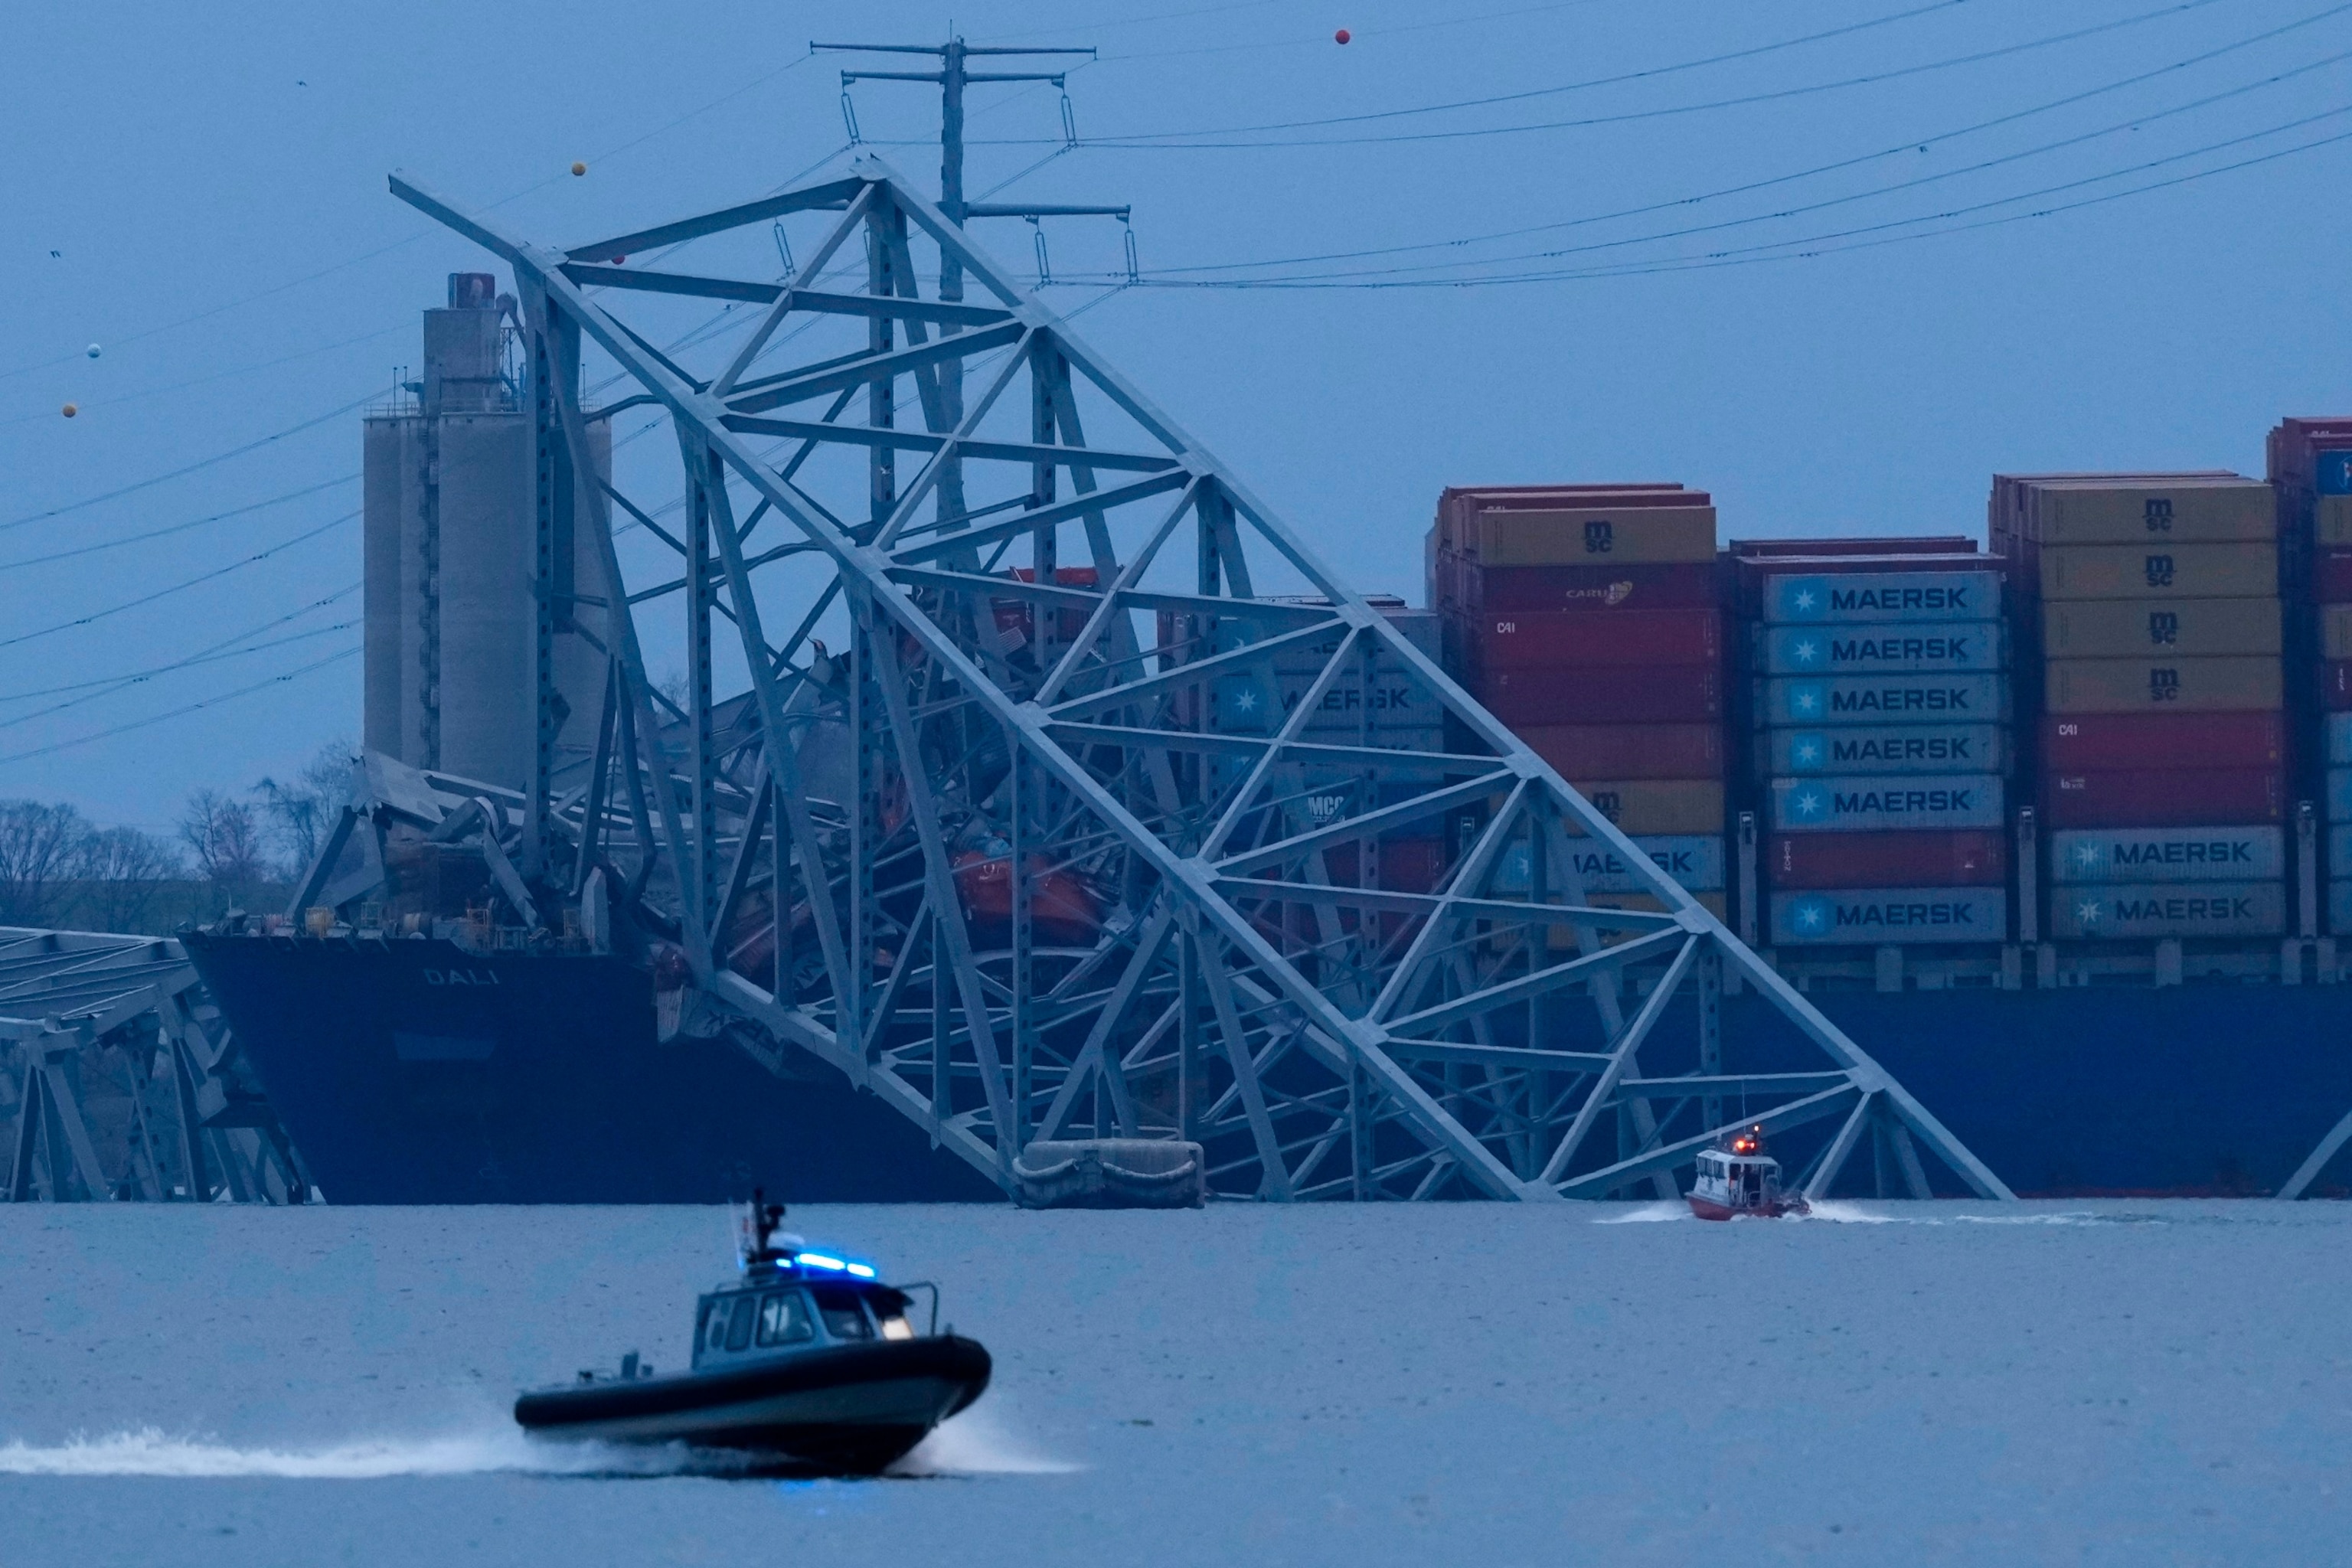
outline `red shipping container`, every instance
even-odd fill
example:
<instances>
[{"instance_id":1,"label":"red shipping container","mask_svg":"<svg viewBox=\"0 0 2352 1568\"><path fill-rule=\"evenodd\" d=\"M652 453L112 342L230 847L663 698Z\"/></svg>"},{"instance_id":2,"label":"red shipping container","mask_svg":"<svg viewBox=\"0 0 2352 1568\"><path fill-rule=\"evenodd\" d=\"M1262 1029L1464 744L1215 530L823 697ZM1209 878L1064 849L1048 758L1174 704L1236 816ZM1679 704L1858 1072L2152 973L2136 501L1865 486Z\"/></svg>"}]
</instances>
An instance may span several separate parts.
<instances>
[{"instance_id":1,"label":"red shipping container","mask_svg":"<svg viewBox=\"0 0 2352 1568\"><path fill-rule=\"evenodd\" d=\"M2274 770L2198 768L2050 773L2042 780L2042 804L2047 826L2053 828L2240 826L2282 821L2285 792L2283 773Z\"/></svg>"},{"instance_id":2,"label":"red shipping container","mask_svg":"<svg viewBox=\"0 0 2352 1568\"><path fill-rule=\"evenodd\" d=\"M2284 755L2285 726L2277 711L2215 711L2190 713L2116 713L2046 716L2041 723L2041 762L2044 773L2168 771L2184 768L2261 771L2277 768Z\"/></svg>"},{"instance_id":3,"label":"red shipping container","mask_svg":"<svg viewBox=\"0 0 2352 1568\"><path fill-rule=\"evenodd\" d=\"M1516 731L1520 740L1565 776L1617 780L1717 779L1724 778L1725 754L1721 725L1644 723L1614 725L1527 726Z\"/></svg>"},{"instance_id":4,"label":"red shipping container","mask_svg":"<svg viewBox=\"0 0 2352 1568\"><path fill-rule=\"evenodd\" d=\"M1572 671L1580 667L1714 665L1721 659L1721 613L1715 610L1657 610L1631 612L1489 612L1466 618L1467 652L1473 668L1486 670L1548 668Z\"/></svg>"},{"instance_id":5,"label":"red shipping container","mask_svg":"<svg viewBox=\"0 0 2352 1568\"><path fill-rule=\"evenodd\" d=\"M1781 540L1731 540L1726 549L1734 557L1818 557L1974 553L1979 547L1969 536L1921 536L1916 537L1790 539Z\"/></svg>"},{"instance_id":6,"label":"red shipping container","mask_svg":"<svg viewBox=\"0 0 2352 1568\"><path fill-rule=\"evenodd\" d=\"M2000 830L1953 830L1949 831L1820 833L1768 836L1765 847L1764 868L1773 887L1785 889L1982 886L2003 886L2007 873L2007 842Z\"/></svg>"},{"instance_id":7,"label":"red shipping container","mask_svg":"<svg viewBox=\"0 0 2352 1568\"><path fill-rule=\"evenodd\" d=\"M1465 610L1561 612L1637 611L1716 607L1722 601L1717 567L1706 563L1608 566L1561 565L1485 566L1457 557L1452 573L1456 603Z\"/></svg>"},{"instance_id":8,"label":"red shipping container","mask_svg":"<svg viewBox=\"0 0 2352 1568\"><path fill-rule=\"evenodd\" d=\"M1604 671L1584 679L1573 679L1558 670L1503 670L1478 677L1472 691L1495 717L1509 726L1642 723L1685 723L1719 719L1723 705L1722 679L1717 668L1695 667L1639 667Z\"/></svg>"}]
</instances>

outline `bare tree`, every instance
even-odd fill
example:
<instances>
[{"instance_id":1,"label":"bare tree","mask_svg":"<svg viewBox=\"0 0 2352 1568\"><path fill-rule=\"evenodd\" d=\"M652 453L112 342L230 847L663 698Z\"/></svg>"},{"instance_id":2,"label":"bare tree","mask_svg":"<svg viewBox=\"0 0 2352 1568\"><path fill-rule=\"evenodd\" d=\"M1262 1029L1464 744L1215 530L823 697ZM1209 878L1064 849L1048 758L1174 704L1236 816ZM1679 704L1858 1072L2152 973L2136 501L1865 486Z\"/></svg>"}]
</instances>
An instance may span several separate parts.
<instances>
[{"instance_id":1,"label":"bare tree","mask_svg":"<svg viewBox=\"0 0 2352 1568\"><path fill-rule=\"evenodd\" d=\"M72 805L20 800L0 802L0 923L25 926L45 925L62 890L61 883L71 876L79 846L90 830Z\"/></svg>"},{"instance_id":2,"label":"bare tree","mask_svg":"<svg viewBox=\"0 0 2352 1568\"><path fill-rule=\"evenodd\" d=\"M89 833L83 837L73 869L74 878L83 883L81 909L97 929L111 931L135 931L145 923L164 881L179 875L184 868L172 845L139 829L125 826Z\"/></svg>"},{"instance_id":3,"label":"bare tree","mask_svg":"<svg viewBox=\"0 0 2352 1568\"><path fill-rule=\"evenodd\" d=\"M348 739L339 739L321 748L290 783L282 784L267 776L259 781L255 791L268 817L271 834L298 877L314 861L323 838L350 793L352 750Z\"/></svg>"},{"instance_id":4,"label":"bare tree","mask_svg":"<svg viewBox=\"0 0 2352 1568\"><path fill-rule=\"evenodd\" d=\"M180 837L192 851L197 873L231 904L248 902L274 870L267 856L262 830L251 807L236 798L208 787L194 792L184 809L180 823Z\"/></svg>"}]
</instances>

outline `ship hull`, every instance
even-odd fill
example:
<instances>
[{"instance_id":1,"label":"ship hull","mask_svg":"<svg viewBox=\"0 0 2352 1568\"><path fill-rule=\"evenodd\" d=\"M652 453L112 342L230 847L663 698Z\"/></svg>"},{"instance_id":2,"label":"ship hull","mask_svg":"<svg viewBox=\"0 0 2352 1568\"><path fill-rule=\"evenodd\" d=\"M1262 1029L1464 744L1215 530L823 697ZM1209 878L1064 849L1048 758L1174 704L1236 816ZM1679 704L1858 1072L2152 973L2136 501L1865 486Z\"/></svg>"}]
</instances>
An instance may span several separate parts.
<instances>
[{"instance_id":1,"label":"ship hull","mask_svg":"<svg viewBox=\"0 0 2352 1568\"><path fill-rule=\"evenodd\" d=\"M446 941L344 942L190 934L187 951L260 1077L277 1112L330 1202L360 1204L711 1203L740 1196L758 1183L797 1202L1002 1201L1002 1192L898 1113L813 1060L805 1075L777 1076L725 1038L658 1040L649 977L619 958L589 954L470 953Z\"/></svg>"}]
</instances>

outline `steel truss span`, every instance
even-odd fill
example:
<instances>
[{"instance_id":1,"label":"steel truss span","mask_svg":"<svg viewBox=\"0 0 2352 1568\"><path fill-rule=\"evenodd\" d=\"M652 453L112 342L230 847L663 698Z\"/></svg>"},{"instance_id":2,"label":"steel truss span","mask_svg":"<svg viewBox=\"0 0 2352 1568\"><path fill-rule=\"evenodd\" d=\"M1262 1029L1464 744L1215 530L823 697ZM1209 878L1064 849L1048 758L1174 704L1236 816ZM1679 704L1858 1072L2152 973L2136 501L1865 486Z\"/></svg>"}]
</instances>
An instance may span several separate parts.
<instances>
[{"instance_id":1,"label":"steel truss span","mask_svg":"<svg viewBox=\"0 0 2352 1568\"><path fill-rule=\"evenodd\" d=\"M395 175L394 193L510 264L523 301L540 459L540 561L568 559L572 491L595 496L604 581L540 593L538 760L521 810L476 814L530 925L567 901L593 937L624 922L663 934L677 1026L729 1033L771 1061L820 1058L1003 1186L1033 1141L1120 1137L1199 1141L1216 1194L1265 1199L1647 1195L1734 1124L1810 1130L1802 1184L1824 1193L1864 1142L1912 1194L1931 1190L1923 1151L1975 1194L2011 1194L1936 1119L1332 572L1289 525L881 159L863 157L846 177L559 252ZM600 482L579 387L592 344L674 426L683 468L683 511ZM828 228L783 282L662 268L645 254L690 240L741 244L787 218ZM610 667L594 756L562 754L551 648L562 636L594 637ZM683 300L735 302L734 331L676 359L651 346ZM665 552L658 578L629 581L616 536L641 528ZM673 699L648 682L645 643L682 650L688 690ZM1445 714L1441 741L1383 722L1395 694ZM1723 995L1759 992L1770 1029L1730 1038ZM1588 894L1580 870L1605 856L1647 905Z\"/></svg>"}]
</instances>

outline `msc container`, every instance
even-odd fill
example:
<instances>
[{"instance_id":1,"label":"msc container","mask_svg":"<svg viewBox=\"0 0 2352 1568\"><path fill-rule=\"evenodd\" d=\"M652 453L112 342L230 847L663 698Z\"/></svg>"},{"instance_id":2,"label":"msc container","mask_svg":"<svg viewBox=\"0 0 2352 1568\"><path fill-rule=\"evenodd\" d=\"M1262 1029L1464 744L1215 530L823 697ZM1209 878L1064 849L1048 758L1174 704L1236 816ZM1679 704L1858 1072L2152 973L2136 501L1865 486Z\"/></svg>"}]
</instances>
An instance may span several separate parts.
<instances>
[{"instance_id":1,"label":"msc container","mask_svg":"<svg viewBox=\"0 0 2352 1568\"><path fill-rule=\"evenodd\" d=\"M2047 826L2056 827L2197 826L2280 822L2284 819L2285 787L2282 773L2274 769L2178 768L2121 772L2101 771L2051 773L2043 776L2041 798Z\"/></svg>"},{"instance_id":2,"label":"msc container","mask_svg":"<svg viewBox=\"0 0 2352 1568\"><path fill-rule=\"evenodd\" d=\"M1998 619L2001 610L2000 574L1990 571L1822 573L1767 576L1761 595L1760 616L1769 624L1960 622Z\"/></svg>"},{"instance_id":3,"label":"msc container","mask_svg":"<svg viewBox=\"0 0 2352 1568\"><path fill-rule=\"evenodd\" d=\"M1801 727L1900 722L1997 722L2008 717L2008 685L1996 674L1946 676L1869 676L1769 679L1762 681L1759 717L1767 725Z\"/></svg>"},{"instance_id":4,"label":"msc container","mask_svg":"<svg viewBox=\"0 0 2352 1568\"><path fill-rule=\"evenodd\" d=\"M1723 596L1714 563L1496 566L1482 564L1463 556L1440 557L1439 571L1443 576L1451 562L1455 602L1466 609L1637 613L1651 610L1706 608L1717 605Z\"/></svg>"},{"instance_id":5,"label":"msc container","mask_svg":"<svg viewBox=\"0 0 2352 1568\"><path fill-rule=\"evenodd\" d=\"M2169 658L2155 659L2049 659L2044 666L2044 707L2054 714L2146 711L2211 711L2276 710L2283 700L2284 676L2277 658Z\"/></svg>"},{"instance_id":6,"label":"msc container","mask_svg":"<svg viewBox=\"0 0 2352 1568\"><path fill-rule=\"evenodd\" d=\"M1623 725L1532 726L1517 729L1518 738L1565 777L1586 776L1625 779L1724 777L1725 759L1723 730L1719 724L1627 724Z\"/></svg>"},{"instance_id":7,"label":"msc container","mask_svg":"<svg viewBox=\"0 0 2352 1568\"><path fill-rule=\"evenodd\" d=\"M2052 772L2168 770L2188 767L2252 770L2275 769L2283 760L2285 736L2281 712L2160 712L2094 714L2043 719L2040 726L2041 764Z\"/></svg>"},{"instance_id":8,"label":"msc container","mask_svg":"<svg viewBox=\"0 0 2352 1568\"><path fill-rule=\"evenodd\" d=\"M1785 889L1812 889L2005 885L2008 865L2006 835L1997 830L1771 835L1764 845L1763 866L1773 887Z\"/></svg>"},{"instance_id":9,"label":"msc container","mask_svg":"<svg viewBox=\"0 0 2352 1568\"><path fill-rule=\"evenodd\" d=\"M2096 885L2270 880L2284 876L2284 837L2280 826L2262 826L2175 828L2074 829L2053 834L2049 857L2050 877L2053 883Z\"/></svg>"},{"instance_id":10,"label":"msc container","mask_svg":"<svg viewBox=\"0 0 2352 1568\"><path fill-rule=\"evenodd\" d=\"M1717 609L1620 612L1487 612L1463 619L1470 667L1481 669L1593 667L1715 665L1722 656L1722 616Z\"/></svg>"},{"instance_id":11,"label":"msc container","mask_svg":"<svg viewBox=\"0 0 2352 1568\"><path fill-rule=\"evenodd\" d=\"M1622 831L1629 835L1667 836L1720 834L1724 826L1726 793L1722 782L1708 780L1630 780L1594 782L1570 780L1575 789Z\"/></svg>"},{"instance_id":12,"label":"msc container","mask_svg":"<svg viewBox=\"0 0 2352 1568\"><path fill-rule=\"evenodd\" d=\"M2006 772L2010 763L2006 732L1997 725L1895 724L1832 728L1767 730L1760 738L1761 773L1768 775L1969 773Z\"/></svg>"},{"instance_id":13,"label":"msc container","mask_svg":"<svg viewBox=\"0 0 2352 1568\"><path fill-rule=\"evenodd\" d=\"M1634 846L1688 892L1720 891L1726 885L1724 840L1720 834L1634 837ZM1637 891L1643 888L1633 868L1614 850L1591 844L1570 843L1569 858L1585 893ZM1498 860L1492 886L1497 893L1524 896L1528 892L1530 856L1527 843L1515 842Z\"/></svg>"},{"instance_id":14,"label":"msc container","mask_svg":"<svg viewBox=\"0 0 2352 1568\"><path fill-rule=\"evenodd\" d=\"M1958 673L1999 670L2006 666L2006 627L1996 622L1954 624L1927 628L1879 625L1758 627L1759 666L1768 674Z\"/></svg>"},{"instance_id":15,"label":"msc container","mask_svg":"<svg viewBox=\"0 0 2352 1568\"><path fill-rule=\"evenodd\" d=\"M2044 605L2042 614L2042 652L2049 658L2126 658L2156 655L2186 657L2279 655L2283 646L2281 611L2277 600L2269 598L2173 600L2157 605L2124 600L2063 601Z\"/></svg>"},{"instance_id":16,"label":"msc container","mask_svg":"<svg viewBox=\"0 0 2352 1568\"><path fill-rule=\"evenodd\" d=\"M2005 818L2003 781L1994 775L1929 775L1918 777L1860 776L1770 780L1770 826L1783 833L1925 831L2000 827Z\"/></svg>"},{"instance_id":17,"label":"msc container","mask_svg":"<svg viewBox=\"0 0 2352 1568\"><path fill-rule=\"evenodd\" d=\"M2201 481L2185 485L2115 485L2095 480L2047 482L2034 487L2028 503L2027 535L2045 546L2136 543L2152 540L2182 542L2229 542L2272 540L2275 535L2275 501L2268 483L2248 479L2231 482Z\"/></svg>"},{"instance_id":18,"label":"msc container","mask_svg":"<svg viewBox=\"0 0 2352 1568\"><path fill-rule=\"evenodd\" d=\"M1713 506L1612 506L1603 507L1564 506L1554 510L1485 510L1464 531L1464 552L1487 565L1633 564L1713 562L1716 552L1716 514Z\"/></svg>"},{"instance_id":19,"label":"msc container","mask_svg":"<svg viewBox=\"0 0 2352 1568\"><path fill-rule=\"evenodd\" d=\"M1770 941L1777 945L1865 945L2002 942L2007 936L2007 893L2002 888L1922 888L1818 890L1774 892L1769 900Z\"/></svg>"},{"instance_id":20,"label":"msc container","mask_svg":"<svg viewBox=\"0 0 2352 1568\"><path fill-rule=\"evenodd\" d=\"M2080 546L2041 549L2037 577L2042 595L2046 600L2098 599L2272 597L2279 592L2277 550L2273 543L2216 543L2154 546Z\"/></svg>"},{"instance_id":21,"label":"msc container","mask_svg":"<svg viewBox=\"0 0 2352 1568\"><path fill-rule=\"evenodd\" d=\"M2275 880L2181 886L2076 886L2053 889L2048 926L2052 936L2063 939L2089 940L2279 936L2285 931L2284 885Z\"/></svg>"},{"instance_id":22,"label":"msc container","mask_svg":"<svg viewBox=\"0 0 2352 1568\"><path fill-rule=\"evenodd\" d=\"M1524 725L1597 725L1696 722L1718 719L1723 710L1722 679L1718 668L1700 667L1633 667L1579 679L1557 670L1503 670L1478 675L1471 683L1472 691L1496 718L1516 729Z\"/></svg>"}]
</instances>

